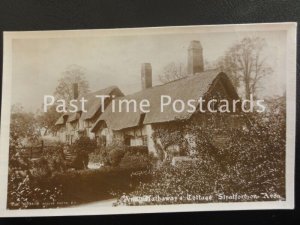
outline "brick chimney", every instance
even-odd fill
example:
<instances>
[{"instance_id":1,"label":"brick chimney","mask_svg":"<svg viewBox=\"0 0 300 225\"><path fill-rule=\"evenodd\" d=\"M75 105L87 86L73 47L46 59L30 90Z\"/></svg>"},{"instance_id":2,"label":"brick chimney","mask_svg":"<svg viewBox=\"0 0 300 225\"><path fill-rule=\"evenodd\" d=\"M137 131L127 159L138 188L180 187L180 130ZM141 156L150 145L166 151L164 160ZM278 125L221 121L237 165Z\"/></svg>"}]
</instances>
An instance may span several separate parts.
<instances>
[{"instance_id":1,"label":"brick chimney","mask_svg":"<svg viewBox=\"0 0 300 225\"><path fill-rule=\"evenodd\" d=\"M141 76L142 88L143 90L149 88L153 87L152 86L152 68L150 63L143 63L141 67Z\"/></svg>"},{"instance_id":2,"label":"brick chimney","mask_svg":"<svg viewBox=\"0 0 300 225\"><path fill-rule=\"evenodd\" d=\"M203 54L203 50L200 41L194 40L192 42L191 40L188 50L188 71L188 75L194 75L197 73L203 72L204 71Z\"/></svg>"},{"instance_id":3,"label":"brick chimney","mask_svg":"<svg viewBox=\"0 0 300 225\"><path fill-rule=\"evenodd\" d=\"M77 99L79 96L78 83L73 83L73 99Z\"/></svg>"}]
</instances>

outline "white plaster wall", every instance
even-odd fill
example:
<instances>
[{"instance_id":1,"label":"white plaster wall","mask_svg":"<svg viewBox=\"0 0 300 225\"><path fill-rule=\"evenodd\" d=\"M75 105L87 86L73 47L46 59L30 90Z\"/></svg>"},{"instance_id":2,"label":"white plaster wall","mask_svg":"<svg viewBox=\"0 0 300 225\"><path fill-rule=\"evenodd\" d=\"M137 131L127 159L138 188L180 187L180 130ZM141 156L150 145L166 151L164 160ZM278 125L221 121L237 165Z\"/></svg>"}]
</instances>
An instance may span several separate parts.
<instances>
[{"instance_id":1,"label":"white plaster wall","mask_svg":"<svg viewBox=\"0 0 300 225\"><path fill-rule=\"evenodd\" d=\"M153 153L155 155L157 155L157 151L156 151L154 142L153 137L153 132L152 125L150 124L146 124L148 125L144 125L145 131L146 131L148 146L149 154L150 152Z\"/></svg>"}]
</instances>

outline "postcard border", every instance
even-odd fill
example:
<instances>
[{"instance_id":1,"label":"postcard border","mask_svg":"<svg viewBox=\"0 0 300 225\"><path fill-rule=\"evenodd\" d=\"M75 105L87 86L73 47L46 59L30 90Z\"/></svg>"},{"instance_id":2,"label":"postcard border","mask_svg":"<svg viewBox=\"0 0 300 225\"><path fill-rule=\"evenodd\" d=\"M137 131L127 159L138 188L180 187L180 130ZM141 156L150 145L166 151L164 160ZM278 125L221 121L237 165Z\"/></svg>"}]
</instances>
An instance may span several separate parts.
<instances>
[{"instance_id":1,"label":"postcard border","mask_svg":"<svg viewBox=\"0 0 300 225\"><path fill-rule=\"evenodd\" d=\"M1 177L5 177L5 182L0 182L0 193L6 193L0 195L0 217L43 216L90 215L123 214L174 212L206 211L249 210L276 209L294 209L295 153L296 93L296 35L297 23L291 22L289 23L272 23L221 25L178 26L168 27L130 28L110 29L106 29L54 31L40 31L4 32L3 71L2 110L0 141L0 173ZM271 30L287 30L287 66L286 70L287 88L287 122L286 169L286 201L268 202L246 202L224 203L186 204L173 205L139 206L122 206L106 208L87 208L76 207L49 209L40 209L10 210L6 208L7 192L8 162L8 149L10 116L12 63L12 40L16 38L43 38L82 37L102 35L132 35L136 34L141 35L146 35L153 34L158 32L162 33L183 32L187 30L191 32L194 30L206 32L222 32L226 31L231 32L258 30L266 31Z\"/></svg>"}]
</instances>

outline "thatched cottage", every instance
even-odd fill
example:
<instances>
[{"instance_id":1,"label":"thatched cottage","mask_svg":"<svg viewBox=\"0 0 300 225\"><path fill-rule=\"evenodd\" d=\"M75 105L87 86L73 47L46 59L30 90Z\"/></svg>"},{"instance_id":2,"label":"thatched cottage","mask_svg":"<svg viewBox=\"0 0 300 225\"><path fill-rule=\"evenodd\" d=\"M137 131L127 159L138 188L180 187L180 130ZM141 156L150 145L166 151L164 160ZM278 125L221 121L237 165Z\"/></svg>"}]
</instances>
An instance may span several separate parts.
<instances>
[{"instance_id":1,"label":"thatched cottage","mask_svg":"<svg viewBox=\"0 0 300 225\"><path fill-rule=\"evenodd\" d=\"M85 105L86 113L81 109L82 105L80 104L77 105L79 110L75 113L65 113L57 120L55 124L57 127L57 134L58 140L66 143L71 144L82 135L87 136L94 140L95 136L93 132L91 132L91 128L97 120L101 114L102 108L104 109L108 106L110 102L110 98L108 98L104 101L104 105L101 105L101 101L94 96L99 95L124 96L118 87L113 86L94 92L83 95L78 96L78 84L73 84L73 95L74 93L73 99L81 99L82 97L87 100Z\"/></svg>"},{"instance_id":2,"label":"thatched cottage","mask_svg":"<svg viewBox=\"0 0 300 225\"><path fill-rule=\"evenodd\" d=\"M195 100L202 98L207 100L213 98L219 98L231 100L236 99L240 99L230 80L226 74L217 70L210 70L204 71L203 50L199 41L191 41L188 51L188 67L187 69L189 76L164 84L156 86L152 86L152 71L151 64L147 63L142 64L141 73L141 91L133 94L124 96L120 90L116 87L111 87L100 91L96 93L91 93L87 96L89 100L88 113L79 112L74 114L65 114L58 120L56 124L61 127L60 134L63 140L70 143L83 131L83 134L96 139L99 144L104 145L108 145L112 143L116 140L123 142L123 144L131 146L147 146L150 152L156 152L155 141L153 135L155 128L162 126L166 126L179 120L191 120L195 113L186 111L180 112L175 112L171 105L164 107L164 111L161 113L161 95L169 96L173 99L181 99L182 101ZM94 98L95 94L100 94L116 95L115 101L132 100L139 102L143 99L147 99L150 103L149 108L149 112L145 113L140 110L127 112L125 109L113 110L113 105L110 98L103 107L98 99ZM100 107L105 108L104 112L100 113ZM127 107L124 104L120 107Z\"/></svg>"},{"instance_id":3,"label":"thatched cottage","mask_svg":"<svg viewBox=\"0 0 300 225\"><path fill-rule=\"evenodd\" d=\"M195 113L190 113L186 111L180 112L175 112L171 105L164 107L164 111L161 113L161 95L169 96L173 99L180 99L185 102L191 99L197 100L201 97L204 99L210 99L214 97L231 100L236 99L240 99L230 80L225 73L215 70L204 71L202 48L199 41L192 41L188 50L188 70L189 76L184 78L161 85L156 86L152 86L152 69L149 63L142 64L141 74L142 86L142 90L133 94L120 97L116 100L134 100L139 103L143 98L149 100L150 104L149 112L144 113L140 110L133 112L126 112L126 105L122 104L123 109L113 111L111 103L97 120L91 129L95 136L107 145L111 143L116 139L121 140L125 145L136 146L142 145L147 146L150 152L156 152L155 145L153 138L153 133L156 128L162 126L168 126L168 124L175 122L179 119L186 120L190 120Z\"/></svg>"}]
</instances>

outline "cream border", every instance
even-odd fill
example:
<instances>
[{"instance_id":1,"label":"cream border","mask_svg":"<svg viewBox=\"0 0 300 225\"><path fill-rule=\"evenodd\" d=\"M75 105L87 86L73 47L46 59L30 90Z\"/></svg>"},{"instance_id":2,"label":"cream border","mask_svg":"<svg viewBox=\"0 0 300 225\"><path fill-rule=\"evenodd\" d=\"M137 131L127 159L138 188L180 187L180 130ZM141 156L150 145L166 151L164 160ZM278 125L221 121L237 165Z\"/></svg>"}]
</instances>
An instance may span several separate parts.
<instances>
[{"instance_id":1,"label":"cream border","mask_svg":"<svg viewBox=\"0 0 300 225\"><path fill-rule=\"evenodd\" d=\"M93 215L143 213L168 212L205 211L234 210L285 209L294 209L294 187L295 153L295 133L296 111L296 35L297 23L292 22L290 23L247 24L233 25L216 25L194 26L162 27L140 28L89 30L49 31L4 32L3 82L2 103L2 111L0 141L0 176L4 179L0 184L0 217L13 217L52 216L75 215ZM12 39L53 38L64 38L68 37L72 38L85 37L110 36L123 35L139 35L162 34L193 32L203 33L212 32L266 31L274 31L277 30L287 30L287 64L286 68L287 92L287 141L286 164L286 201L270 202L216 203L154 206L133 206L90 208L71 207L67 208L51 209L10 210L6 209L7 178L8 172L8 148L9 134L10 114L12 63Z\"/></svg>"}]
</instances>

